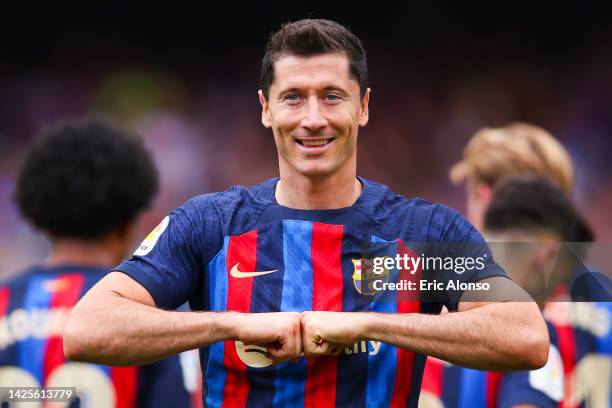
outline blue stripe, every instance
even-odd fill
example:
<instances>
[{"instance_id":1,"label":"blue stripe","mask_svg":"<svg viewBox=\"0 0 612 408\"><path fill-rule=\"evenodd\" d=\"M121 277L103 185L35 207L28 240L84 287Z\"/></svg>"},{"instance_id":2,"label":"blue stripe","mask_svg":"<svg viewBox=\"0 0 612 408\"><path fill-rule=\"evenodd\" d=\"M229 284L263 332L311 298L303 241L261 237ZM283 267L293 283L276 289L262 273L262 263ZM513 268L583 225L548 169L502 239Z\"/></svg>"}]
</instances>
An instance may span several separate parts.
<instances>
[{"instance_id":1,"label":"blue stripe","mask_svg":"<svg viewBox=\"0 0 612 408\"><path fill-rule=\"evenodd\" d=\"M51 312L50 305L52 294L43 287L43 282L52 278L39 275L33 275L29 281L24 303L24 307L29 316L29 322L31 333L22 341L18 343L19 366L28 371L38 380L39 384L44 385L43 371L44 357L48 337L40 339L35 336L35 331L41 329L41 321L32 319L34 311L38 316L42 317L42 313L47 313Z\"/></svg>"},{"instance_id":2,"label":"blue stripe","mask_svg":"<svg viewBox=\"0 0 612 408\"><path fill-rule=\"evenodd\" d=\"M281 311L287 311L300 312L312 309L313 274L311 259L312 223L305 221L283 221L283 256L285 272L283 276L283 287L281 299ZM278 407L299 408L304 407L304 399L307 361L303 358L297 364L291 363L285 363L277 366L275 384L276 391L272 406Z\"/></svg>"},{"instance_id":3,"label":"blue stripe","mask_svg":"<svg viewBox=\"0 0 612 408\"><path fill-rule=\"evenodd\" d=\"M368 376L368 366L369 354L373 349L369 341L361 341L343 350L338 357L336 396L336 407L357 407L366 405L366 387ZM370 307L371 296L361 294L357 288L363 291L366 281L362 279L357 281L353 278L356 268L352 260L358 260L369 258L370 242L370 237L353 228L345 227L341 251L343 283L342 300L342 312L357 312L368 311Z\"/></svg>"},{"instance_id":4,"label":"blue stripe","mask_svg":"<svg viewBox=\"0 0 612 408\"><path fill-rule=\"evenodd\" d=\"M212 343L209 347L209 357L204 376L203 393L205 396L206 406L211 407L216 407L221 406L223 399L224 387L226 379L226 372L223 364L224 354L224 341ZM222 251L213 259L209 265L209 276L208 276L210 295L210 310L220 312L226 310L227 302L228 281L226 263L226 258L229 241L229 237L225 237Z\"/></svg>"},{"instance_id":5,"label":"blue stripe","mask_svg":"<svg viewBox=\"0 0 612 408\"><path fill-rule=\"evenodd\" d=\"M259 276L253 278L253 282L251 298L251 313L260 313L279 312L281 308L281 301L285 269L283 257L283 222L275 222L258 230L257 239L256 271L262 271L277 270L277 272ZM247 367L246 372L250 385L246 406L250 408L261 407L270 407L273 403L275 392L276 367L271 365L261 368Z\"/></svg>"},{"instance_id":6,"label":"blue stripe","mask_svg":"<svg viewBox=\"0 0 612 408\"><path fill-rule=\"evenodd\" d=\"M479 407L486 408L486 372L462 367L459 403L459 408L477 408Z\"/></svg>"},{"instance_id":7,"label":"blue stripe","mask_svg":"<svg viewBox=\"0 0 612 408\"><path fill-rule=\"evenodd\" d=\"M463 368L456 365L443 365L442 383L443 385L441 398L444 408L457 408L458 406L461 387L461 375Z\"/></svg>"},{"instance_id":8,"label":"blue stripe","mask_svg":"<svg viewBox=\"0 0 612 408\"><path fill-rule=\"evenodd\" d=\"M395 346L387 344L381 342L379 350L376 355L368 356L368 372L375 375L368 375L366 398L367 406L390 406L397 369L397 350ZM376 297L370 304L371 311L382 313L397 313L397 295L395 291L388 291L381 297ZM397 242L388 242L373 236L371 241L374 245L375 252L374 256L379 256L378 251L388 245L389 256L394 256L397 252ZM389 281L397 281L397 271L393 270Z\"/></svg>"}]
</instances>

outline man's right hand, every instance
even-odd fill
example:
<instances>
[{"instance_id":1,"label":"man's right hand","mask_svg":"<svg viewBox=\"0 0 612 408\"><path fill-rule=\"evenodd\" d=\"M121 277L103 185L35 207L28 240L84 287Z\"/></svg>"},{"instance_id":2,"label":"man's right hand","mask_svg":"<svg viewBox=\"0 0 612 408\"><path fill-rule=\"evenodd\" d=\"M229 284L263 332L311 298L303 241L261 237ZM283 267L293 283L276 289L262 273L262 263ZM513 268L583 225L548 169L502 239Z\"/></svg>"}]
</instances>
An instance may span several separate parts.
<instances>
[{"instance_id":1,"label":"man's right hand","mask_svg":"<svg viewBox=\"0 0 612 408\"><path fill-rule=\"evenodd\" d=\"M254 345L266 348L268 351L268 357L276 363L280 363L288 361L297 361L302 354L301 323L301 314L296 312L278 312L274 313L232 313L229 320L234 329L235 339L249 345Z\"/></svg>"}]
</instances>

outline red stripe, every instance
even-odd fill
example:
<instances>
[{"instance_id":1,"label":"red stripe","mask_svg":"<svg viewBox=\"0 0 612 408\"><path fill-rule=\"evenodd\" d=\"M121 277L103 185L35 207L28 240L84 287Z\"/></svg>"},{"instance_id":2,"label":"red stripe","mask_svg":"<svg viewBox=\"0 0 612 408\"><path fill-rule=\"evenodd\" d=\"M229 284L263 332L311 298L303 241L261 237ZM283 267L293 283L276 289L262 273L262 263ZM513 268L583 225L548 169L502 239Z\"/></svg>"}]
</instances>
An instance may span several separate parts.
<instances>
[{"instance_id":1,"label":"red stripe","mask_svg":"<svg viewBox=\"0 0 612 408\"><path fill-rule=\"evenodd\" d=\"M411 385L413 376L415 353L397 346L397 366L395 383L391 403L391 407L405 407L411 391ZM399 294L398 293L397 308L397 314L419 313L420 309L420 302L419 300L420 290L412 291L408 296ZM421 278L422 272L421 267L412 275L409 270L404 269L400 270L399 277L400 280L406 279L417 282L417 290L419 287L418 283ZM410 257L416 257L417 255L404 245L402 241L398 239L398 252L402 257L405 253Z\"/></svg>"},{"instance_id":2,"label":"red stripe","mask_svg":"<svg viewBox=\"0 0 612 408\"><path fill-rule=\"evenodd\" d=\"M312 310L337 311L342 311L342 296L343 280L342 275L341 252L344 226L314 223L312 234L311 260L313 269L313 297ZM337 355L308 360L304 403L305 407L334 406L336 399L337 365L338 359Z\"/></svg>"},{"instance_id":3,"label":"red stripe","mask_svg":"<svg viewBox=\"0 0 612 408\"><path fill-rule=\"evenodd\" d=\"M51 298L50 309L56 313L61 309L65 309L65 317L67 318L69 310L76 304L81 296L85 280L83 274L64 274L56 277L52 286L54 292ZM44 355L43 370L43 376L45 383L53 369L65 363L65 357L63 351L63 344L61 335L63 331L66 321L57 322L61 325L57 331L52 331L48 339Z\"/></svg>"},{"instance_id":4,"label":"red stripe","mask_svg":"<svg viewBox=\"0 0 612 408\"><path fill-rule=\"evenodd\" d=\"M558 404L559 408L573 408L578 406L578 404L571 404L569 396L575 395L573 376L574 378L574 371L577 359L576 354L576 343L574 329L570 322L571 303L564 303L564 307L559 307L556 313L564 313L566 314L550 319L557 335L558 346L562 361L564 373L564 399ZM565 284L560 284L556 289L548 302L566 302L568 294L567 288Z\"/></svg>"},{"instance_id":5,"label":"red stripe","mask_svg":"<svg viewBox=\"0 0 612 408\"><path fill-rule=\"evenodd\" d=\"M486 408L493 408L497 407L497 400L499 389L500 384L503 376L503 372L486 372Z\"/></svg>"},{"instance_id":6,"label":"red stripe","mask_svg":"<svg viewBox=\"0 0 612 408\"><path fill-rule=\"evenodd\" d=\"M442 392L444 385L444 366L441 360L432 357L428 357L426 361L423 377L422 384L422 390L427 391L432 394L440 398L442 397Z\"/></svg>"},{"instance_id":7,"label":"red stripe","mask_svg":"<svg viewBox=\"0 0 612 408\"><path fill-rule=\"evenodd\" d=\"M226 258L226 266L228 274L227 310L246 313L250 312L253 279L238 279L231 276L230 272L234 265L239 264L239 270L245 272L256 271L257 243L257 230L248 233L230 238ZM224 388L223 407L245 407L250 388L246 373L246 367L237 354L234 340L226 340L224 346L224 364L227 374Z\"/></svg>"},{"instance_id":8,"label":"red stripe","mask_svg":"<svg viewBox=\"0 0 612 408\"><path fill-rule=\"evenodd\" d=\"M138 367L110 367L111 375L111 379L112 381L116 399L116 408L132 408L136 406L136 398L138 382Z\"/></svg>"},{"instance_id":9,"label":"red stripe","mask_svg":"<svg viewBox=\"0 0 612 408\"><path fill-rule=\"evenodd\" d=\"M565 392L565 396L574 395L573 384L572 378L576 361L576 348L574 331L572 325L561 325L553 323L557 334L558 345L562 360L564 372ZM566 397L558 406L565 408L576 407L578 404L570 404Z\"/></svg>"},{"instance_id":10,"label":"red stripe","mask_svg":"<svg viewBox=\"0 0 612 408\"><path fill-rule=\"evenodd\" d=\"M10 292L8 287L7 287L0 289L0 317L4 316L8 307L10 299Z\"/></svg>"}]
</instances>

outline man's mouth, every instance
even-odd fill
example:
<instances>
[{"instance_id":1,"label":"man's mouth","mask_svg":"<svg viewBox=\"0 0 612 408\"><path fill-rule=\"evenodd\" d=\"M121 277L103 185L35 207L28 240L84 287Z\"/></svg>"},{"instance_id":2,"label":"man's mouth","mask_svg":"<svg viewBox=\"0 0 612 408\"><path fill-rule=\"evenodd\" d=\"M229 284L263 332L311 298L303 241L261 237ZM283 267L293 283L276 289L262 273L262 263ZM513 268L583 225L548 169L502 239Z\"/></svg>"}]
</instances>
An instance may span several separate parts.
<instances>
[{"instance_id":1,"label":"man's mouth","mask_svg":"<svg viewBox=\"0 0 612 408\"><path fill-rule=\"evenodd\" d=\"M308 147L321 147L326 145L330 143L334 140L333 138L330 138L326 139L295 139L297 143L303 146Z\"/></svg>"}]
</instances>

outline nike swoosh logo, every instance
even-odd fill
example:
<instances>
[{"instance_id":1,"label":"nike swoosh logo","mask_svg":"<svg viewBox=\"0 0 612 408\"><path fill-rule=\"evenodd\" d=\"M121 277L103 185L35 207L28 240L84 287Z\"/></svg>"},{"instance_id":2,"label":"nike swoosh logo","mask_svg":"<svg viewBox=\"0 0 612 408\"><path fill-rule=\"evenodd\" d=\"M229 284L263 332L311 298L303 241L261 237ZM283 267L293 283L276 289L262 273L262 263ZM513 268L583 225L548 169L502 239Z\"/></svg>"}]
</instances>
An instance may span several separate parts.
<instances>
[{"instance_id":1,"label":"nike swoosh logo","mask_svg":"<svg viewBox=\"0 0 612 408\"><path fill-rule=\"evenodd\" d=\"M261 271L251 272L243 272L239 271L238 267L239 263L236 263L232 268L230 272L230 275L235 278L247 278L259 276L277 272L278 270Z\"/></svg>"}]
</instances>

